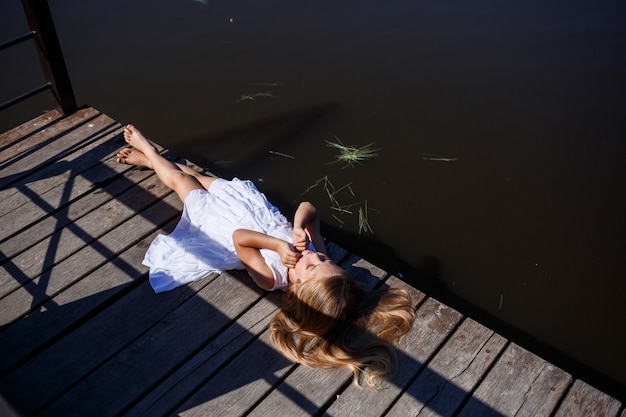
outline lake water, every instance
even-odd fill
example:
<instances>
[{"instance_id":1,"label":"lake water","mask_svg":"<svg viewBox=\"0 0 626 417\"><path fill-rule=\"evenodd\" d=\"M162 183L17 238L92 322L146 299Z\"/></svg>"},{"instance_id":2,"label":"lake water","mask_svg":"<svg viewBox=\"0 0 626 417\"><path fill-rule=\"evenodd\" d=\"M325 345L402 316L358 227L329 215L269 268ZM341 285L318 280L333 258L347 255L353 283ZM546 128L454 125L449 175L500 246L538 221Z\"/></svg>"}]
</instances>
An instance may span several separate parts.
<instances>
[{"instance_id":1,"label":"lake water","mask_svg":"<svg viewBox=\"0 0 626 417\"><path fill-rule=\"evenodd\" d=\"M382 266L568 370L579 374L605 389L624 392L626 381L625 341L626 153L624 114L626 107L626 4L622 1L387 1L307 2L267 1L86 1L50 0L78 103L92 105L119 121L136 123L151 139L221 175L252 179L287 213L299 199L311 199L323 213L326 236ZM4 3L0 26L3 39L25 31L18 1ZM327 142L377 149L377 156L350 166L336 160L339 152ZM31 69L9 69L4 63L14 59L3 54L3 88L7 93L39 75ZM51 105L37 101L0 116L2 131L27 119ZM32 52L16 52L35 62ZM323 184L335 191L332 201Z\"/></svg>"}]
</instances>

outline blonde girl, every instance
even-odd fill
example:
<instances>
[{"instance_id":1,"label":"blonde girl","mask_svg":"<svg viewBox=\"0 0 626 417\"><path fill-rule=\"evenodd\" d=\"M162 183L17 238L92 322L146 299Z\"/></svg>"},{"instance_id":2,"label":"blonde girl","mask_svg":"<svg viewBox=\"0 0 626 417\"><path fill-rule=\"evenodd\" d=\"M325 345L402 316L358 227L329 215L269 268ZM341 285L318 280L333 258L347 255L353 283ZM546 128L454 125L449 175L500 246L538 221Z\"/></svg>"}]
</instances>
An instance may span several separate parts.
<instances>
[{"instance_id":1,"label":"blonde girl","mask_svg":"<svg viewBox=\"0 0 626 417\"><path fill-rule=\"evenodd\" d=\"M163 183L176 192L183 203L181 219L171 234L157 236L146 253L143 263L150 267L149 281L156 292L168 291L179 286L205 277L211 273L232 269L245 269L260 288L269 290L280 289L285 291L283 305L280 312L272 319L270 327L273 343L288 359L315 368L350 368L359 384L374 386L394 372L396 365L394 343L411 328L415 315L408 292L395 289L365 294L347 272L326 256L326 248L320 232L320 219L313 204L304 201L297 208L292 225L256 188L250 181L230 180L203 175L186 166L173 163L162 157L151 143L133 125L126 125L123 136L131 147L122 149L117 156L117 162L153 169Z\"/></svg>"}]
</instances>

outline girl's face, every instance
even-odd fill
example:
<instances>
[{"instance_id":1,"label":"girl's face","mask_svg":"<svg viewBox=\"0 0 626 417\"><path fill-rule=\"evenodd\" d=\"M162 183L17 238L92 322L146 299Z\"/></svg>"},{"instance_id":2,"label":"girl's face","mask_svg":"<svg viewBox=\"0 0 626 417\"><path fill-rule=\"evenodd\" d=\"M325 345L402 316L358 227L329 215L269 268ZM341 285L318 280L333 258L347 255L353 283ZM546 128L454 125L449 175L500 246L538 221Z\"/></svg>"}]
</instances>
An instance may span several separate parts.
<instances>
[{"instance_id":1,"label":"girl's face","mask_svg":"<svg viewBox=\"0 0 626 417\"><path fill-rule=\"evenodd\" d=\"M320 277L335 275L340 268L324 254L320 252L313 252L309 250L306 250L301 253L301 257L293 270L293 283L302 283Z\"/></svg>"}]
</instances>

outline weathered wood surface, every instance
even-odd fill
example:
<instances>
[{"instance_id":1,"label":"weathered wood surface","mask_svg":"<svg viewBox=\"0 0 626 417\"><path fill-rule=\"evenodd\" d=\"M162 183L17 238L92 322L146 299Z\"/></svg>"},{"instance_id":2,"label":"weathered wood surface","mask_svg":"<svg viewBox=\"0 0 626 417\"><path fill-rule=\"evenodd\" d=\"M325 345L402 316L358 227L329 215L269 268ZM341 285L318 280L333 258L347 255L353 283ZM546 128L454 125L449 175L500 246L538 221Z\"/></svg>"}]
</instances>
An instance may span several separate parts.
<instances>
[{"instance_id":1,"label":"weathered wood surface","mask_svg":"<svg viewBox=\"0 0 626 417\"><path fill-rule=\"evenodd\" d=\"M330 256L350 271L365 290L387 285L406 288L412 295L418 315L413 330L398 345L399 372L379 390L362 389L353 384L351 372L344 370L315 370L290 363L271 346L267 325L280 306L280 294L258 290L243 271L229 271L163 294L155 295L147 282L147 269L140 263L147 247L156 234L172 231L182 207L176 196L164 187L150 171L116 164L114 154L123 144L121 125L89 106L66 118L52 111L0 136L0 395L21 416L159 416L164 415L353 416L624 416L623 404L455 310L362 259L330 243Z\"/></svg>"}]
</instances>

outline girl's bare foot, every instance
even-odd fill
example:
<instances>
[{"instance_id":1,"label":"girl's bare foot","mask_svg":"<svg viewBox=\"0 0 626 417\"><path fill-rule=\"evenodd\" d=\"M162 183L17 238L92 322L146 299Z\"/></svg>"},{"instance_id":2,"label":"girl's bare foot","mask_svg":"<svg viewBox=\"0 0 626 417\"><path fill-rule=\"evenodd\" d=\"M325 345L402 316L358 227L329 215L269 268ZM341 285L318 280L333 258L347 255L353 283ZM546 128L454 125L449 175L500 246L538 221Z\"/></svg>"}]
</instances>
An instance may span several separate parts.
<instances>
[{"instance_id":1,"label":"girl's bare foot","mask_svg":"<svg viewBox=\"0 0 626 417\"><path fill-rule=\"evenodd\" d=\"M150 161L143 152L137 149L131 148L124 148L117 153L117 157L116 159L118 163L126 164L136 166L152 169L152 165Z\"/></svg>"},{"instance_id":2,"label":"girl's bare foot","mask_svg":"<svg viewBox=\"0 0 626 417\"><path fill-rule=\"evenodd\" d=\"M127 143L140 151L145 155L149 152L154 152L155 150L154 146L142 135L140 131L130 124L128 124L124 130L124 137Z\"/></svg>"}]
</instances>

